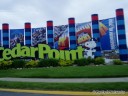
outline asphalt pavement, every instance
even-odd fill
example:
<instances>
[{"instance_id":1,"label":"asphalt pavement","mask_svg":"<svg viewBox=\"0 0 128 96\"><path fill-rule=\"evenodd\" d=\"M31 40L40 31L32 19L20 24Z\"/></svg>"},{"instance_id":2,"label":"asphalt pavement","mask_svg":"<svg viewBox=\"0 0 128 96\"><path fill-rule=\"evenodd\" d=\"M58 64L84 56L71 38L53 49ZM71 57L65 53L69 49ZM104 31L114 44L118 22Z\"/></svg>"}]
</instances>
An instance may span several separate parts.
<instances>
[{"instance_id":1,"label":"asphalt pavement","mask_svg":"<svg viewBox=\"0 0 128 96\"><path fill-rule=\"evenodd\" d=\"M26 93L14 92L10 92L0 91L0 96L67 96L65 95L61 95L59 94L60 95L48 94L44 94L30 93Z\"/></svg>"}]
</instances>

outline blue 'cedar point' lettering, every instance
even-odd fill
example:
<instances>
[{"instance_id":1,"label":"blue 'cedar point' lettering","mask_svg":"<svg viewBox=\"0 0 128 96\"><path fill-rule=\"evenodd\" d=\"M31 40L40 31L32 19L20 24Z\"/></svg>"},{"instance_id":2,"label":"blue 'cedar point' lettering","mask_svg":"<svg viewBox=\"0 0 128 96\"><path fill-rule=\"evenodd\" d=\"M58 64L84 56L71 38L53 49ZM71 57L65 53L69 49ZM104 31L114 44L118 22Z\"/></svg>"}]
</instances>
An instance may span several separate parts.
<instances>
[{"instance_id":1,"label":"blue 'cedar point' lettering","mask_svg":"<svg viewBox=\"0 0 128 96\"><path fill-rule=\"evenodd\" d=\"M31 57L35 58L44 59L46 55L49 58L61 59L68 60L73 60L83 58L83 54L84 48L83 48L80 46L78 46L76 50L61 50L51 49L50 46L49 46L45 44L38 44L38 47L33 47L21 46L21 44L17 44L16 47L15 47L12 49L7 48L5 49L4 47L0 47L0 51L2 51L2 52L1 56L2 55L0 59L0 61L7 60L9 60L13 58L22 57ZM38 53L38 57L36 57L36 55L34 54Z\"/></svg>"}]
</instances>

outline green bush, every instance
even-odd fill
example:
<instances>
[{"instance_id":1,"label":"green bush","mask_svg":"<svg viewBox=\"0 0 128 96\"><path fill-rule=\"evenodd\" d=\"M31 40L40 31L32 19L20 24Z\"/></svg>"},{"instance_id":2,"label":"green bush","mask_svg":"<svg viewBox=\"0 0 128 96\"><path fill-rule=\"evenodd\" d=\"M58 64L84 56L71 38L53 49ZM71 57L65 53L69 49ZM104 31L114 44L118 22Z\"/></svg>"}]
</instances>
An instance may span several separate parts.
<instances>
[{"instance_id":1,"label":"green bush","mask_svg":"<svg viewBox=\"0 0 128 96\"><path fill-rule=\"evenodd\" d=\"M87 59L86 58L83 58L75 60L74 64L76 64L78 66L82 66L89 65L89 63Z\"/></svg>"},{"instance_id":2,"label":"green bush","mask_svg":"<svg viewBox=\"0 0 128 96\"><path fill-rule=\"evenodd\" d=\"M96 59L95 57L94 63L97 65L105 64L105 59L102 57L97 57Z\"/></svg>"},{"instance_id":3,"label":"green bush","mask_svg":"<svg viewBox=\"0 0 128 96\"><path fill-rule=\"evenodd\" d=\"M24 68L26 63L26 61L24 60L18 59L14 59L12 63L12 68Z\"/></svg>"},{"instance_id":4,"label":"green bush","mask_svg":"<svg viewBox=\"0 0 128 96\"><path fill-rule=\"evenodd\" d=\"M11 68L12 64L12 63L11 59L10 61L1 61L0 64L0 69L7 69Z\"/></svg>"},{"instance_id":5,"label":"green bush","mask_svg":"<svg viewBox=\"0 0 128 96\"><path fill-rule=\"evenodd\" d=\"M116 65L122 65L124 63L120 60L113 60L113 64Z\"/></svg>"},{"instance_id":6,"label":"green bush","mask_svg":"<svg viewBox=\"0 0 128 96\"><path fill-rule=\"evenodd\" d=\"M59 60L55 59L41 59L38 63L39 67L48 67L53 66L54 67L59 66L59 62L58 64Z\"/></svg>"},{"instance_id":7,"label":"green bush","mask_svg":"<svg viewBox=\"0 0 128 96\"><path fill-rule=\"evenodd\" d=\"M29 61L25 64L26 69L27 68L33 68L38 67L38 61L36 60L37 61L31 60Z\"/></svg>"},{"instance_id":8,"label":"green bush","mask_svg":"<svg viewBox=\"0 0 128 96\"><path fill-rule=\"evenodd\" d=\"M59 65L62 66L69 66L73 65L74 61L70 60L59 60Z\"/></svg>"},{"instance_id":9,"label":"green bush","mask_svg":"<svg viewBox=\"0 0 128 96\"><path fill-rule=\"evenodd\" d=\"M94 63L94 59L90 57L88 57L87 60L89 64L93 64Z\"/></svg>"}]
</instances>

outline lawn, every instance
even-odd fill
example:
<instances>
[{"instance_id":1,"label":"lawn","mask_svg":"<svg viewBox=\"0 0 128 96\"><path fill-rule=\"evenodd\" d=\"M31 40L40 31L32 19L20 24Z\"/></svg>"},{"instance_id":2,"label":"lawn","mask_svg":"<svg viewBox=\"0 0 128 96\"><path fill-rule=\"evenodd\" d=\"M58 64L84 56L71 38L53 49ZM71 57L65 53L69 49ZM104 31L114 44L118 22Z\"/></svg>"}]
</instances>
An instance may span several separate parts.
<instances>
[{"instance_id":1,"label":"lawn","mask_svg":"<svg viewBox=\"0 0 128 96\"><path fill-rule=\"evenodd\" d=\"M58 90L62 91L60 90L67 91L87 91L102 90L119 90L128 91L128 83L121 82L119 83L114 82L116 83L39 83L35 82L37 83L27 82L14 82L0 81L0 88L6 88L21 89L26 89L41 90Z\"/></svg>"},{"instance_id":2,"label":"lawn","mask_svg":"<svg viewBox=\"0 0 128 96\"><path fill-rule=\"evenodd\" d=\"M12 69L4 70L0 70L0 77L12 77L29 78L95 78L99 77L99 78L103 77L101 78L114 77L128 77L128 65L111 65L109 66L89 66L73 67L75 66L67 67L55 67L45 68L41 68L25 69L26 68L22 69Z\"/></svg>"}]
</instances>

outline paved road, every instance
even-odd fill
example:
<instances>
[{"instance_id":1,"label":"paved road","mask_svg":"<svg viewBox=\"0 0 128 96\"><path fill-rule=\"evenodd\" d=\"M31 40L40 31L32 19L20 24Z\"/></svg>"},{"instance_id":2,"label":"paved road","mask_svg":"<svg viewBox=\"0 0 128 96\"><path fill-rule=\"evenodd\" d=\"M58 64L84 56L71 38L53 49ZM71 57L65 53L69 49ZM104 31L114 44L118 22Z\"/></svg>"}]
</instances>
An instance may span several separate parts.
<instances>
[{"instance_id":1,"label":"paved road","mask_svg":"<svg viewBox=\"0 0 128 96\"><path fill-rule=\"evenodd\" d=\"M24 93L12 92L6 92L0 91L0 96L67 96L65 95L53 95L43 94L39 94L33 93L35 94L31 93Z\"/></svg>"},{"instance_id":2,"label":"paved road","mask_svg":"<svg viewBox=\"0 0 128 96\"><path fill-rule=\"evenodd\" d=\"M52 82L66 83L92 83L107 82L128 82L128 77L123 77L119 78L66 78L68 79L63 78L59 79L61 78L56 79L58 78L54 79L56 78L0 78L0 81L10 81L25 82L47 82L54 83Z\"/></svg>"}]
</instances>

